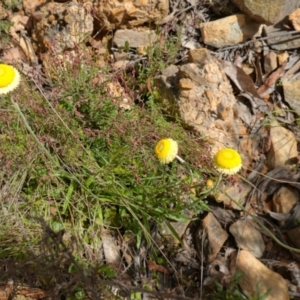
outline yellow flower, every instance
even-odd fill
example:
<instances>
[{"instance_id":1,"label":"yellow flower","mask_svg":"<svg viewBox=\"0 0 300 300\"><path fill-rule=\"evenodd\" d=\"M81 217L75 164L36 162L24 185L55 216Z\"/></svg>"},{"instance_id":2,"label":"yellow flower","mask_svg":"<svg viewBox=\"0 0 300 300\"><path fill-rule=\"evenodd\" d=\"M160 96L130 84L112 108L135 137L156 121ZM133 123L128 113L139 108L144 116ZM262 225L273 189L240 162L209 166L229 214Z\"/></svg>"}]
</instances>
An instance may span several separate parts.
<instances>
[{"instance_id":1,"label":"yellow flower","mask_svg":"<svg viewBox=\"0 0 300 300\"><path fill-rule=\"evenodd\" d=\"M240 171L242 167L242 160L240 155L236 150L229 148L225 148L220 150L214 155L213 162L215 166L215 167L220 173L225 174L233 175Z\"/></svg>"},{"instance_id":2,"label":"yellow flower","mask_svg":"<svg viewBox=\"0 0 300 300\"><path fill-rule=\"evenodd\" d=\"M155 153L157 157L162 164L167 164L171 162L177 157L178 149L178 143L172 139L171 138L167 138L159 141L155 147Z\"/></svg>"},{"instance_id":3,"label":"yellow flower","mask_svg":"<svg viewBox=\"0 0 300 300\"><path fill-rule=\"evenodd\" d=\"M9 65L4 64L0 64L0 94L6 94L17 88L20 82L20 75L18 71L13 67Z\"/></svg>"},{"instance_id":4,"label":"yellow flower","mask_svg":"<svg viewBox=\"0 0 300 300\"><path fill-rule=\"evenodd\" d=\"M210 188L214 187L215 183L212 179L207 179L206 184L206 186Z\"/></svg>"}]
</instances>

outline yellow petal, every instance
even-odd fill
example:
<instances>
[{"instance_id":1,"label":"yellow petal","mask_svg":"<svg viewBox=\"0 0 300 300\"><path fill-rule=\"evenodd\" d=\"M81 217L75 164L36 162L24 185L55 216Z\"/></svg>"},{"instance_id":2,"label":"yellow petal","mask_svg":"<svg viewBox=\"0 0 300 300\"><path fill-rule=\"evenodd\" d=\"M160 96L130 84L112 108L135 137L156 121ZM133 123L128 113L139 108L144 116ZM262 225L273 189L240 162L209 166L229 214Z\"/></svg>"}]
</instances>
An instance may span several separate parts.
<instances>
[{"instance_id":1,"label":"yellow petal","mask_svg":"<svg viewBox=\"0 0 300 300\"><path fill-rule=\"evenodd\" d=\"M159 141L155 147L155 153L157 157L162 164L167 164L171 162L176 158L178 151L178 143L172 139L171 138L167 138Z\"/></svg>"}]
</instances>

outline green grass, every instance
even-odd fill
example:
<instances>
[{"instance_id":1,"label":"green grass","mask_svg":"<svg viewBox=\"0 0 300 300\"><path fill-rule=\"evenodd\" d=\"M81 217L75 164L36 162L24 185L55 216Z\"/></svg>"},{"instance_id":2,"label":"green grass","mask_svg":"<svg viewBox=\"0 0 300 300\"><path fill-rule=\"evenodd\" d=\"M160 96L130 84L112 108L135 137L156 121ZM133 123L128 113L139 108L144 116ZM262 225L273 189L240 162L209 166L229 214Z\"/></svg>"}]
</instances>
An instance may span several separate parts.
<instances>
[{"instance_id":1,"label":"green grass","mask_svg":"<svg viewBox=\"0 0 300 300\"><path fill-rule=\"evenodd\" d=\"M0 243L0 259L2 268L11 272L2 272L0 280L4 282L12 276L23 283L34 282L47 291L53 291L59 286L58 295L64 295L66 299L85 299L88 293L96 293L104 299L118 299L110 290L111 280L118 280L121 266L108 266L103 258L101 234L103 229L109 229L119 243L124 243L134 252L144 248L150 250L146 253L147 259L172 268L167 255L174 250L171 246L161 251L150 233L165 223L177 238L170 222L187 220L186 213L196 216L209 208L206 197L212 192L206 185L207 178L218 179L218 174L211 168L210 145L205 136L185 129L175 116L167 115L168 110L151 84L155 75L176 60L180 44L180 36L170 38L163 44L154 45L148 49L147 57L131 72L121 71L115 72L109 66L100 70L86 48L79 48L75 54L66 54L62 59L54 55L46 56L43 60L47 86L35 79L22 77L21 87L9 95L0 97L0 157L2 168L0 172ZM184 165L175 160L170 165L162 165L155 156L154 147L159 140L168 136L179 143L179 154L185 161ZM234 279L232 284L227 290L216 284L214 299L244 299L238 288L238 281ZM131 109L125 109L120 105L125 97L129 100ZM131 296L138 300L142 292L133 289ZM151 280L158 285L158 276L154 273ZM151 289L151 285L146 282L144 286ZM0 31L6 30L0 23ZM122 261L122 267L128 267Z\"/></svg>"},{"instance_id":2,"label":"green grass","mask_svg":"<svg viewBox=\"0 0 300 300\"><path fill-rule=\"evenodd\" d=\"M9 43L10 38L9 37L9 30L13 24L13 23L9 22L11 21L5 20L0 20L0 32L1 36L0 43L0 47L1 49L5 49Z\"/></svg>"},{"instance_id":3,"label":"green grass","mask_svg":"<svg viewBox=\"0 0 300 300\"><path fill-rule=\"evenodd\" d=\"M127 82L128 93L133 95L135 85L127 81L125 73L115 73L97 68L92 59L76 59L71 57L63 64L55 58L47 60L47 75L52 85L43 90L40 84L24 77L18 90L7 96L1 96L0 111L1 194L0 259L14 262L35 261L29 269L19 269L17 273L28 272L46 289L52 289L62 279L54 276L53 269L69 276L83 269L87 277L95 272L103 279L114 277L115 271L97 259L101 248L101 228L109 228L123 236L132 236L135 247L139 248L143 241L155 248L155 243L151 237L151 228L163 222L185 219L184 210L189 209L195 215L209 208L205 201L208 191L204 184L210 172L210 159L207 155L209 146L204 136L184 130L178 121L169 121L155 102L155 97L147 97L147 90L142 90L144 100L132 105L129 111L119 107L123 96L117 97L107 86L108 81L118 86L120 81ZM170 137L179 142L180 156L187 162L183 165L176 161L167 166L159 163L154 153L155 144L164 137ZM161 62L155 63L149 70L145 64L136 82L154 74L154 68ZM68 288L71 294L81 294L84 282ZM63 254L67 250L72 255L64 262ZM38 270L36 263L46 266L44 271Z\"/></svg>"}]
</instances>

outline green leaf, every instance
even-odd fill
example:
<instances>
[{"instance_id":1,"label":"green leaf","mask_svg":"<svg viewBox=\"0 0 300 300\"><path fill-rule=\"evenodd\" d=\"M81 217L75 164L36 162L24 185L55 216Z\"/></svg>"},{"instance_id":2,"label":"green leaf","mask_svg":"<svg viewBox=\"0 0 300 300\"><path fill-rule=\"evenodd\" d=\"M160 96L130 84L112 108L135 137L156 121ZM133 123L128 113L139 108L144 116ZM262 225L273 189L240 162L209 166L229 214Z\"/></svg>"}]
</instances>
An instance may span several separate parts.
<instances>
[{"instance_id":1,"label":"green leaf","mask_svg":"<svg viewBox=\"0 0 300 300\"><path fill-rule=\"evenodd\" d=\"M165 221L165 223L175 238L181 243L181 239L177 232L176 231L170 223L171 222Z\"/></svg>"},{"instance_id":2,"label":"green leaf","mask_svg":"<svg viewBox=\"0 0 300 300\"><path fill-rule=\"evenodd\" d=\"M63 205L62 213L65 214L66 210L68 209L69 203L73 193L75 185L74 181L70 181L72 182L70 184L66 195L65 198Z\"/></svg>"},{"instance_id":3,"label":"green leaf","mask_svg":"<svg viewBox=\"0 0 300 300\"><path fill-rule=\"evenodd\" d=\"M124 50L125 52L129 52L130 50L130 46L128 41L126 41L124 45Z\"/></svg>"}]
</instances>

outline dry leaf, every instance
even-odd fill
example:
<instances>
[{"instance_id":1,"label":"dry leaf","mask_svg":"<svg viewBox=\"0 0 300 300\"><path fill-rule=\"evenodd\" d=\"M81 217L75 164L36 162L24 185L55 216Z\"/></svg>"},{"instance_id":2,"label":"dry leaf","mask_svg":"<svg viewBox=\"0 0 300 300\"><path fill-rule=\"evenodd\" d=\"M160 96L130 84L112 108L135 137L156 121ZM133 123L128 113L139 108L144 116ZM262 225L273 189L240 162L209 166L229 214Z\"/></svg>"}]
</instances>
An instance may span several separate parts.
<instances>
[{"instance_id":1,"label":"dry leaf","mask_svg":"<svg viewBox=\"0 0 300 300\"><path fill-rule=\"evenodd\" d=\"M286 62L284 63L283 63L281 67L280 67L276 70L267 78L265 82L257 91L258 92L260 96L265 95L264 93L268 91L268 89L272 88L275 84L277 80L283 76L285 71L284 72L287 62Z\"/></svg>"},{"instance_id":2,"label":"dry leaf","mask_svg":"<svg viewBox=\"0 0 300 300\"><path fill-rule=\"evenodd\" d=\"M115 237L112 236L109 230L104 230L103 228L101 235L103 248L105 259L107 264L111 264L116 265L120 264L121 260L120 251L119 247L116 245L116 241Z\"/></svg>"},{"instance_id":3,"label":"dry leaf","mask_svg":"<svg viewBox=\"0 0 300 300\"><path fill-rule=\"evenodd\" d=\"M267 104L261 99L257 97L255 97L251 94L246 92L244 93L240 93L242 94L238 95L238 98L242 98L241 97L248 99L250 103L253 110L254 110L258 109L259 111L264 113L268 112L269 108Z\"/></svg>"},{"instance_id":4,"label":"dry leaf","mask_svg":"<svg viewBox=\"0 0 300 300\"><path fill-rule=\"evenodd\" d=\"M275 193L280 187L289 185L290 186L294 187L300 191L300 184L298 181L300 178L300 173L295 173L288 169L282 167L278 167L265 174L265 175L256 186L255 194L257 195L258 203L260 204L264 203L262 201L263 196L265 195L269 196Z\"/></svg>"},{"instance_id":5,"label":"dry leaf","mask_svg":"<svg viewBox=\"0 0 300 300\"><path fill-rule=\"evenodd\" d=\"M299 71L300 67L300 61L298 56L297 59L298 57L298 61L287 71L283 77L284 78L291 78L295 73Z\"/></svg>"},{"instance_id":6,"label":"dry leaf","mask_svg":"<svg viewBox=\"0 0 300 300\"><path fill-rule=\"evenodd\" d=\"M245 73L242 69L236 66L232 63L228 61L221 61L222 66L224 71L226 74L234 83L241 92L247 92L251 94L255 97L260 98L259 94L258 94L253 82L250 76Z\"/></svg>"},{"instance_id":7,"label":"dry leaf","mask_svg":"<svg viewBox=\"0 0 300 300\"><path fill-rule=\"evenodd\" d=\"M152 261L148 261L148 268L151 270L155 270L164 274L169 275L170 273L168 269L161 265L159 265Z\"/></svg>"}]
</instances>

